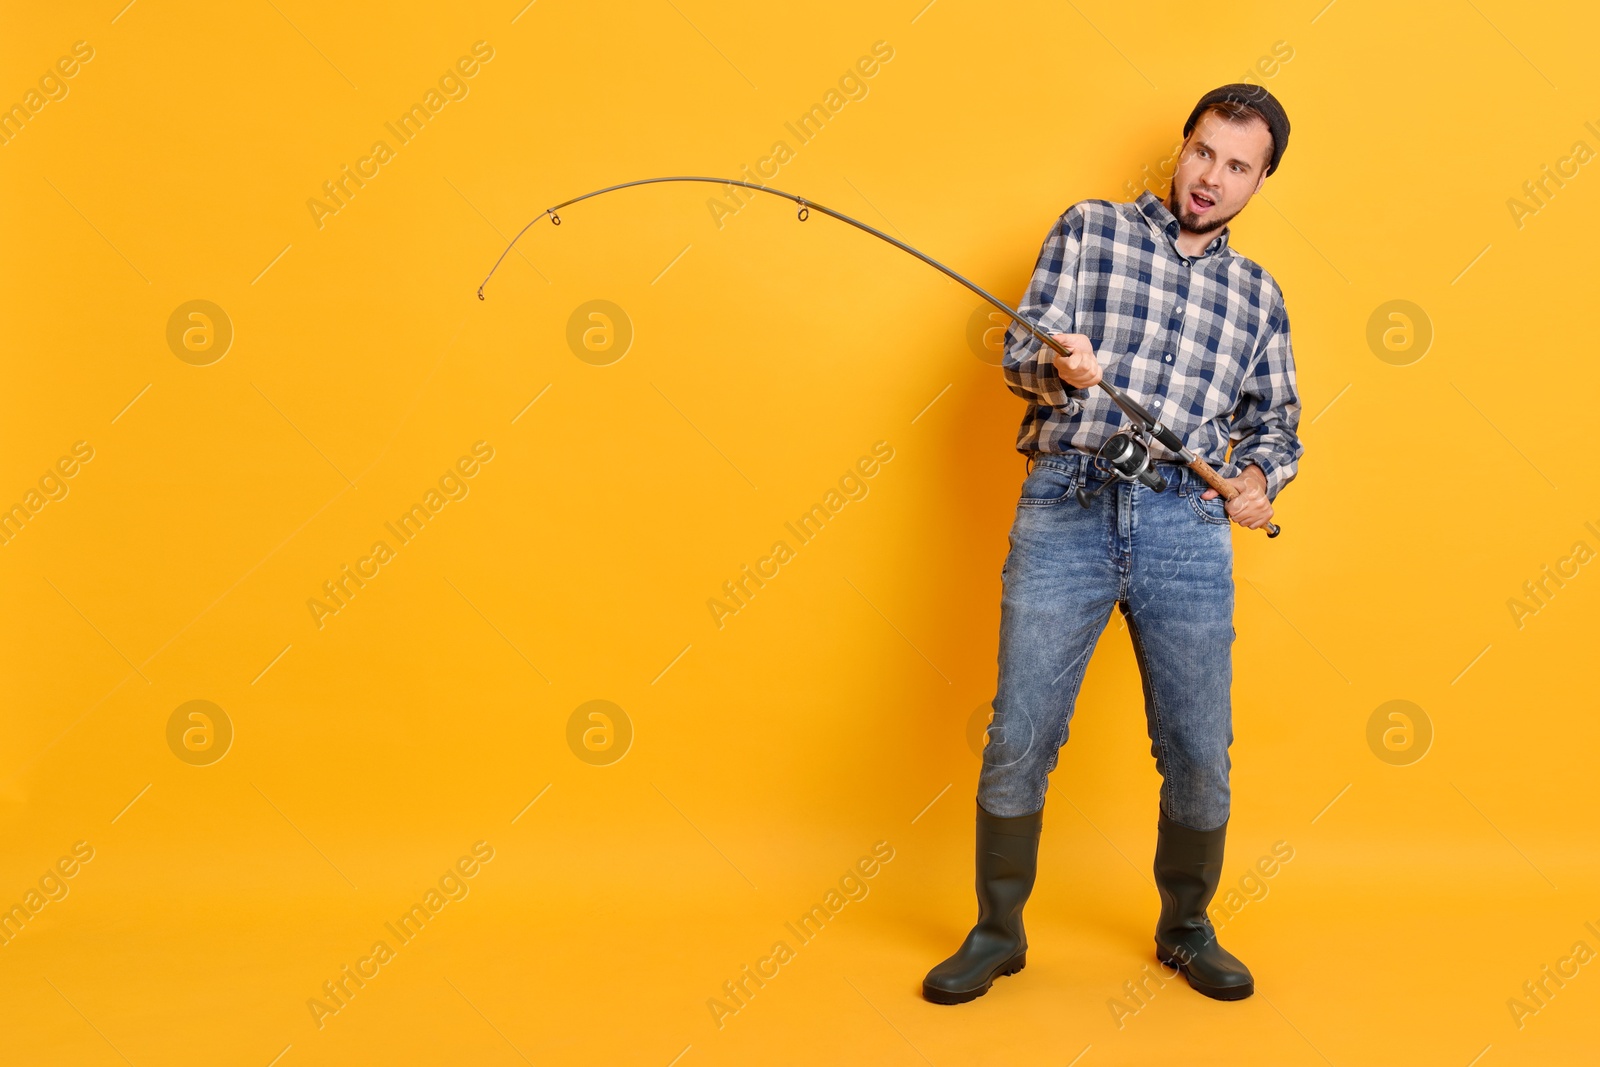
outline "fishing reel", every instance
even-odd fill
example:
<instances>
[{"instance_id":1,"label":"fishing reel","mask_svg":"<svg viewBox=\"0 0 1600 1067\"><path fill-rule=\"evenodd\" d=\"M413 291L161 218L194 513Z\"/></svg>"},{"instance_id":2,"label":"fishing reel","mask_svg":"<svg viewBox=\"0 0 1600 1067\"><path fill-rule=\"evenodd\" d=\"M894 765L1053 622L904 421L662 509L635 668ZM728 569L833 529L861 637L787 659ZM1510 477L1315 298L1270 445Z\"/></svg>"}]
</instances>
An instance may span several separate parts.
<instances>
[{"instance_id":1,"label":"fishing reel","mask_svg":"<svg viewBox=\"0 0 1600 1067\"><path fill-rule=\"evenodd\" d=\"M1139 482L1157 492L1163 492L1167 486L1166 479L1150 464L1150 435L1130 427L1119 431L1107 439L1096 453L1097 460L1103 460L1113 476L1089 494L1080 486L1075 493L1081 507L1089 508L1092 500L1116 481Z\"/></svg>"}]
</instances>

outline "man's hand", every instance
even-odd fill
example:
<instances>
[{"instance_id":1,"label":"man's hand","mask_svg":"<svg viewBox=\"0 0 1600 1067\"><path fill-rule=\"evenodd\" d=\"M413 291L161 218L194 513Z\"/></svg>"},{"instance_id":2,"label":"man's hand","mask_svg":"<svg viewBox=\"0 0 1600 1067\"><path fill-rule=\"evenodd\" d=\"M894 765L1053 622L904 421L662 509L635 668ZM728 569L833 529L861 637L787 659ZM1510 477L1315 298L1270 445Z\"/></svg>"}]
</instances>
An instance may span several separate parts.
<instances>
[{"instance_id":1,"label":"man's hand","mask_svg":"<svg viewBox=\"0 0 1600 1067\"><path fill-rule=\"evenodd\" d=\"M1086 335L1056 333L1051 337L1071 353L1070 357L1064 357L1059 353L1053 353L1052 361L1060 377L1074 387L1087 389L1098 383L1102 377L1102 369L1098 362L1090 339Z\"/></svg>"},{"instance_id":2,"label":"man's hand","mask_svg":"<svg viewBox=\"0 0 1600 1067\"><path fill-rule=\"evenodd\" d=\"M1249 464L1238 477L1223 479L1239 491L1238 495L1226 502L1225 507L1231 518L1242 526L1253 529L1268 525L1275 511L1266 496L1266 477L1261 468L1254 464ZM1207 488L1201 495L1201 499L1212 499L1220 495L1215 489Z\"/></svg>"}]
</instances>

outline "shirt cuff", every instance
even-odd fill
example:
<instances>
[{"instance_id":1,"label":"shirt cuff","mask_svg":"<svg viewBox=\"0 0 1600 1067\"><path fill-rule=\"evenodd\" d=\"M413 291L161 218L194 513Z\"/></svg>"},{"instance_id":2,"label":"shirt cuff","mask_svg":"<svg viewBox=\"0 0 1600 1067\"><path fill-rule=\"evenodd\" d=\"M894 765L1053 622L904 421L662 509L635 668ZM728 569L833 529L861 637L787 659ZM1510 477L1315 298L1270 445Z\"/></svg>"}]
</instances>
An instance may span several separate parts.
<instances>
[{"instance_id":1,"label":"shirt cuff","mask_svg":"<svg viewBox=\"0 0 1600 1067\"><path fill-rule=\"evenodd\" d=\"M1263 456L1248 454L1242 457L1236 454L1230 465L1234 467L1234 477L1241 475L1246 467L1253 465L1258 466L1265 476L1266 482L1265 492L1269 502L1274 502L1277 494L1288 481L1288 474L1282 466Z\"/></svg>"}]
</instances>

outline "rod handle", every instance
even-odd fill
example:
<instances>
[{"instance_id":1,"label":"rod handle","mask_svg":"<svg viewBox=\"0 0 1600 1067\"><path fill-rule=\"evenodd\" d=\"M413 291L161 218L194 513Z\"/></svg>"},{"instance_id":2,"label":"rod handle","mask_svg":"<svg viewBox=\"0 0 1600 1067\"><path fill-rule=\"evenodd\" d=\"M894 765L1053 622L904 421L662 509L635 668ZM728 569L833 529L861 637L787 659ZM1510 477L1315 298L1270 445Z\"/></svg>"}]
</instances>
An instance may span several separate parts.
<instances>
[{"instance_id":1,"label":"rod handle","mask_svg":"<svg viewBox=\"0 0 1600 1067\"><path fill-rule=\"evenodd\" d=\"M1197 456L1189 465L1200 477L1226 501L1233 499L1239 492L1201 458ZM1278 537L1282 530L1277 524L1269 522L1262 528L1269 539Z\"/></svg>"}]
</instances>

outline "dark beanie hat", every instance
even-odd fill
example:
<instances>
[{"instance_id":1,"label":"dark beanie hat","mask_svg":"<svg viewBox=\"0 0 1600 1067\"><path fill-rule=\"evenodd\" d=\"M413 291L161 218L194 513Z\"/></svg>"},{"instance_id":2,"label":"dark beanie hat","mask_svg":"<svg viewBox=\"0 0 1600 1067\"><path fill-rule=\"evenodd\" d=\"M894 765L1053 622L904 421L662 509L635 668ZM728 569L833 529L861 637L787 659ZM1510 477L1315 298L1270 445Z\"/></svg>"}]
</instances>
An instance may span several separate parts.
<instances>
[{"instance_id":1,"label":"dark beanie hat","mask_svg":"<svg viewBox=\"0 0 1600 1067\"><path fill-rule=\"evenodd\" d=\"M1276 170L1287 146L1290 130L1290 123L1282 106L1276 98L1262 86L1245 83L1232 83L1212 90L1204 95L1195 106L1183 128L1183 135L1186 140L1202 114L1212 105L1236 102L1249 105L1264 117L1273 141L1273 150L1266 172L1268 176Z\"/></svg>"}]
</instances>

